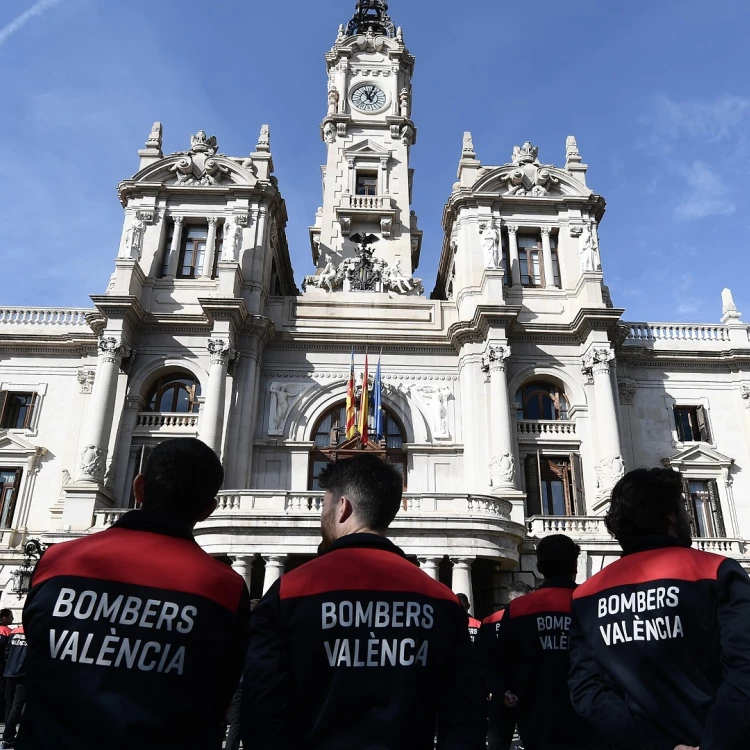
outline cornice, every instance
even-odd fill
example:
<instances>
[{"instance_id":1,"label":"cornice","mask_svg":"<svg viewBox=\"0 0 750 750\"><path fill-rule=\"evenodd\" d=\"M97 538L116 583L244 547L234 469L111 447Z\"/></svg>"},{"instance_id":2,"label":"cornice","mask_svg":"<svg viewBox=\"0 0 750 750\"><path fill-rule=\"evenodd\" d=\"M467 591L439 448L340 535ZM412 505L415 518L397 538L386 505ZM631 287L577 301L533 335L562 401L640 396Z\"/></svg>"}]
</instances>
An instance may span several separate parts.
<instances>
[{"instance_id":1,"label":"cornice","mask_svg":"<svg viewBox=\"0 0 750 750\"><path fill-rule=\"evenodd\" d=\"M490 327L502 327L512 331L522 310L522 306L514 306L478 305L471 321L458 321L450 326L447 333L449 339L457 352L464 344L486 340Z\"/></svg>"},{"instance_id":2,"label":"cornice","mask_svg":"<svg viewBox=\"0 0 750 750\"><path fill-rule=\"evenodd\" d=\"M147 315L147 313L141 304L140 300L136 297L131 295L118 295L110 294L108 295L92 295L90 298L101 314L108 320L112 318L122 318L128 321L133 328L137 328Z\"/></svg>"}]
</instances>

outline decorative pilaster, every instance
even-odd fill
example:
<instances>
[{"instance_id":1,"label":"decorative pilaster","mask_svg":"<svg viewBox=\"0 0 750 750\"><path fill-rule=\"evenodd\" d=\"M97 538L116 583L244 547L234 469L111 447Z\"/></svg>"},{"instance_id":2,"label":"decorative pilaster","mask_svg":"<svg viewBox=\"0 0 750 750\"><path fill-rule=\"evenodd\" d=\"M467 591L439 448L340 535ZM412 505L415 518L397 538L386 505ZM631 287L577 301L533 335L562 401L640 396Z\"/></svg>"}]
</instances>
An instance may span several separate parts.
<instances>
[{"instance_id":1,"label":"decorative pilaster","mask_svg":"<svg viewBox=\"0 0 750 750\"><path fill-rule=\"evenodd\" d=\"M166 276L169 278L175 278L177 274L183 227L185 217L177 216L173 218L174 225L171 246L170 245Z\"/></svg>"},{"instance_id":2,"label":"decorative pilaster","mask_svg":"<svg viewBox=\"0 0 750 750\"><path fill-rule=\"evenodd\" d=\"M598 490L597 497L598 501L606 501L615 485L625 473L625 464L620 443L616 411L615 396L610 375L610 363L615 356L610 347L593 345L582 358L582 371L593 379L595 404L595 416L596 422L593 430L598 448L599 460L596 470Z\"/></svg>"},{"instance_id":3,"label":"decorative pilaster","mask_svg":"<svg viewBox=\"0 0 750 750\"><path fill-rule=\"evenodd\" d=\"M236 352L229 342L221 339L210 339L207 345L210 361L209 379L205 402L201 415L199 433L201 440L219 455L221 450L222 429L224 418L224 406L227 374L229 362L236 357Z\"/></svg>"},{"instance_id":4,"label":"decorative pilaster","mask_svg":"<svg viewBox=\"0 0 750 750\"><path fill-rule=\"evenodd\" d=\"M457 594L462 593L467 596L470 604L470 611L474 611L473 591L471 577L471 567L473 560L469 558L450 558L453 564L452 577L452 591Z\"/></svg>"},{"instance_id":5,"label":"decorative pilaster","mask_svg":"<svg viewBox=\"0 0 750 750\"><path fill-rule=\"evenodd\" d=\"M442 558L434 557L418 557L419 568L424 571L430 578L437 581L439 578L439 564Z\"/></svg>"},{"instance_id":6,"label":"decorative pilaster","mask_svg":"<svg viewBox=\"0 0 750 750\"><path fill-rule=\"evenodd\" d=\"M499 491L503 488L515 489L515 466L509 409L509 400L506 369L506 363L511 353L510 348L506 345L490 344L483 358L483 369L490 374L491 441L492 455L489 469L493 491Z\"/></svg>"},{"instance_id":7,"label":"decorative pilaster","mask_svg":"<svg viewBox=\"0 0 750 750\"><path fill-rule=\"evenodd\" d=\"M550 236L551 228L547 226L541 228L543 262L545 278L545 288L556 288L554 277L554 269L552 261L552 253Z\"/></svg>"},{"instance_id":8,"label":"decorative pilaster","mask_svg":"<svg viewBox=\"0 0 750 750\"><path fill-rule=\"evenodd\" d=\"M507 224L509 243L509 258L511 278L513 286L521 286L521 281L519 255L517 236L518 225Z\"/></svg>"},{"instance_id":9,"label":"decorative pilaster","mask_svg":"<svg viewBox=\"0 0 750 750\"><path fill-rule=\"evenodd\" d=\"M263 593L264 595L277 580L281 578L284 572L286 556L282 555L271 555L264 557L265 563L265 571L263 587Z\"/></svg>"},{"instance_id":10,"label":"decorative pilaster","mask_svg":"<svg viewBox=\"0 0 750 750\"><path fill-rule=\"evenodd\" d=\"M84 481L103 482L116 392L116 381L122 361L130 355L130 349L121 340L111 336L101 336L98 343L98 362L93 386L85 444L81 454L76 479Z\"/></svg>"},{"instance_id":11,"label":"decorative pilaster","mask_svg":"<svg viewBox=\"0 0 750 750\"><path fill-rule=\"evenodd\" d=\"M216 238L218 218L212 217L207 219L208 225L206 248L203 267L201 275L201 279L211 279L213 272L216 247Z\"/></svg>"},{"instance_id":12,"label":"decorative pilaster","mask_svg":"<svg viewBox=\"0 0 750 750\"><path fill-rule=\"evenodd\" d=\"M237 557L231 557L232 567L244 580L249 591L250 588L252 567L254 558L252 556L248 557L244 556L239 556Z\"/></svg>"}]
</instances>

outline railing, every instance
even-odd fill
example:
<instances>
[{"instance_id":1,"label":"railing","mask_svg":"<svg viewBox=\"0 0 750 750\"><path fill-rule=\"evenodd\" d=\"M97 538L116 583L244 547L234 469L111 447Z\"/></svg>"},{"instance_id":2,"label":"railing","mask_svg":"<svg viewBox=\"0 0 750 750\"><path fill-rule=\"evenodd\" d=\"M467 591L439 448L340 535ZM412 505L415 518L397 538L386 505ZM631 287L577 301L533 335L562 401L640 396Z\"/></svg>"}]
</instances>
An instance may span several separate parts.
<instances>
[{"instance_id":1,"label":"railing","mask_svg":"<svg viewBox=\"0 0 750 750\"><path fill-rule=\"evenodd\" d=\"M548 437L559 435L568 436L576 434L576 425L575 421L562 420L558 421L544 420L522 420L517 422L517 430L518 434L533 435Z\"/></svg>"},{"instance_id":2,"label":"railing","mask_svg":"<svg viewBox=\"0 0 750 750\"><path fill-rule=\"evenodd\" d=\"M96 531L108 528L119 520L125 513L129 512L130 509L126 508L118 508L114 509L101 509L95 510L94 515L92 530Z\"/></svg>"},{"instance_id":3,"label":"railing","mask_svg":"<svg viewBox=\"0 0 750 750\"><path fill-rule=\"evenodd\" d=\"M88 310L61 308L0 308L0 325L39 325L62 326L87 326L85 315L96 311Z\"/></svg>"},{"instance_id":4,"label":"railing","mask_svg":"<svg viewBox=\"0 0 750 750\"><path fill-rule=\"evenodd\" d=\"M650 323L624 323L630 330L626 341L646 342L657 341L721 342L729 341L729 331L727 327L722 325L700 324Z\"/></svg>"},{"instance_id":5,"label":"railing","mask_svg":"<svg viewBox=\"0 0 750 750\"><path fill-rule=\"evenodd\" d=\"M199 415L191 413L169 413L147 412L139 412L137 418L136 428L161 429L171 430L188 429L197 429Z\"/></svg>"},{"instance_id":6,"label":"railing","mask_svg":"<svg viewBox=\"0 0 750 750\"><path fill-rule=\"evenodd\" d=\"M744 553L744 545L742 541L737 539L713 538L697 538L693 540L693 546L702 551L718 554L731 557L741 557Z\"/></svg>"},{"instance_id":7,"label":"railing","mask_svg":"<svg viewBox=\"0 0 750 750\"><path fill-rule=\"evenodd\" d=\"M612 538L605 527L603 517L579 516L533 516L527 519L527 530L531 536L539 537L550 534L568 534L576 536L594 536L606 538Z\"/></svg>"},{"instance_id":8,"label":"railing","mask_svg":"<svg viewBox=\"0 0 750 750\"><path fill-rule=\"evenodd\" d=\"M348 208L353 209L377 210L384 209L391 209L392 205L390 196L365 196L348 194Z\"/></svg>"}]
</instances>

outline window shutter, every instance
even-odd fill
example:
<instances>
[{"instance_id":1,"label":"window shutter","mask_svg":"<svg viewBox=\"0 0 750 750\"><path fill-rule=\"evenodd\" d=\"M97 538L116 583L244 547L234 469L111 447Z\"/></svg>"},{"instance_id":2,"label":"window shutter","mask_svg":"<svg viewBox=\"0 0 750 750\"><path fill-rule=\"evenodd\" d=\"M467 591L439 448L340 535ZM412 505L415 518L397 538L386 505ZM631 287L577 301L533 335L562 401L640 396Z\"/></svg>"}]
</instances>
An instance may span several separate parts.
<instances>
[{"instance_id":1,"label":"window shutter","mask_svg":"<svg viewBox=\"0 0 750 750\"><path fill-rule=\"evenodd\" d=\"M540 476L538 458L538 454L526 455L525 462L526 494L527 494L527 516L541 515L541 499Z\"/></svg>"},{"instance_id":2,"label":"window shutter","mask_svg":"<svg viewBox=\"0 0 750 750\"><path fill-rule=\"evenodd\" d=\"M2 427L5 407L7 401L8 391L0 391L0 427Z\"/></svg>"},{"instance_id":3,"label":"window shutter","mask_svg":"<svg viewBox=\"0 0 750 750\"><path fill-rule=\"evenodd\" d=\"M711 515L712 515L715 536L721 538L726 538L726 531L722 509L718 491L718 486L716 480L711 480L707 483L710 500Z\"/></svg>"},{"instance_id":4,"label":"window shutter","mask_svg":"<svg viewBox=\"0 0 750 750\"><path fill-rule=\"evenodd\" d=\"M35 414L38 402L39 401L37 393L33 393L32 395L31 402L26 413L24 425L24 429L28 429L29 430L33 429L33 426L35 418Z\"/></svg>"},{"instance_id":5,"label":"window shutter","mask_svg":"<svg viewBox=\"0 0 750 750\"><path fill-rule=\"evenodd\" d=\"M586 511L585 496L581 458L579 454L570 453L570 463L572 475L574 502L574 515L585 515Z\"/></svg>"},{"instance_id":6,"label":"window shutter","mask_svg":"<svg viewBox=\"0 0 750 750\"><path fill-rule=\"evenodd\" d=\"M224 230L224 226L223 224L217 227L215 235L214 248L212 275L210 276L213 278L218 278L218 265L220 258L223 242Z\"/></svg>"},{"instance_id":7,"label":"window shutter","mask_svg":"<svg viewBox=\"0 0 750 750\"><path fill-rule=\"evenodd\" d=\"M682 477L684 501L689 518L690 524L690 531L693 538L697 537L697 527L694 510L689 484L689 480L684 476Z\"/></svg>"},{"instance_id":8,"label":"window shutter","mask_svg":"<svg viewBox=\"0 0 750 750\"><path fill-rule=\"evenodd\" d=\"M706 410L703 406L698 406L696 410L700 441L710 443L711 441L708 426L708 422Z\"/></svg>"}]
</instances>

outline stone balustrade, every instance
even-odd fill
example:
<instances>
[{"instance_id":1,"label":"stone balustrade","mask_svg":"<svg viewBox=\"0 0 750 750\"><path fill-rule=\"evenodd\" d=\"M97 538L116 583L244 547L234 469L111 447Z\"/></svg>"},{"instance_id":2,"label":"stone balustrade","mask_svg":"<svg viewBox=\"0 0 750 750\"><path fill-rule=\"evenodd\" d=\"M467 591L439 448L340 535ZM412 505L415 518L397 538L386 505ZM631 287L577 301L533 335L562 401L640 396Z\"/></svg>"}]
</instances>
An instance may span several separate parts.
<instances>
[{"instance_id":1,"label":"stone balustrade","mask_svg":"<svg viewBox=\"0 0 750 750\"><path fill-rule=\"evenodd\" d=\"M623 323L630 329L625 344L652 342L688 342L700 344L726 342L730 340L728 327L723 325L699 324L651 323Z\"/></svg>"},{"instance_id":2,"label":"stone balustrade","mask_svg":"<svg viewBox=\"0 0 750 750\"><path fill-rule=\"evenodd\" d=\"M700 550L729 557L744 557L744 543L738 539L714 538L698 538L693 540L693 546Z\"/></svg>"},{"instance_id":3,"label":"stone balustrade","mask_svg":"<svg viewBox=\"0 0 750 750\"><path fill-rule=\"evenodd\" d=\"M517 433L520 435L529 435L543 438L568 437L576 435L576 425L575 421L565 420L519 420L517 423Z\"/></svg>"},{"instance_id":4,"label":"stone balustrade","mask_svg":"<svg viewBox=\"0 0 750 750\"><path fill-rule=\"evenodd\" d=\"M568 534L576 536L592 536L610 539L611 537L604 524L604 518L595 516L532 516L526 522L529 535L535 537L541 537L552 534Z\"/></svg>"},{"instance_id":5,"label":"stone balustrade","mask_svg":"<svg viewBox=\"0 0 750 750\"><path fill-rule=\"evenodd\" d=\"M193 431L197 430L199 415L191 413L176 413L140 412L137 417L136 430L159 431L178 431L182 430Z\"/></svg>"},{"instance_id":6,"label":"stone balustrade","mask_svg":"<svg viewBox=\"0 0 750 750\"><path fill-rule=\"evenodd\" d=\"M384 209L389 210L392 208L392 200L390 196L374 196L376 195L367 196L348 194L344 198L342 207L354 210L380 210Z\"/></svg>"},{"instance_id":7,"label":"stone balustrade","mask_svg":"<svg viewBox=\"0 0 750 750\"><path fill-rule=\"evenodd\" d=\"M0 326L46 326L69 327L88 327L86 320L86 315L95 312L95 310L64 308L5 307L0 309Z\"/></svg>"}]
</instances>

